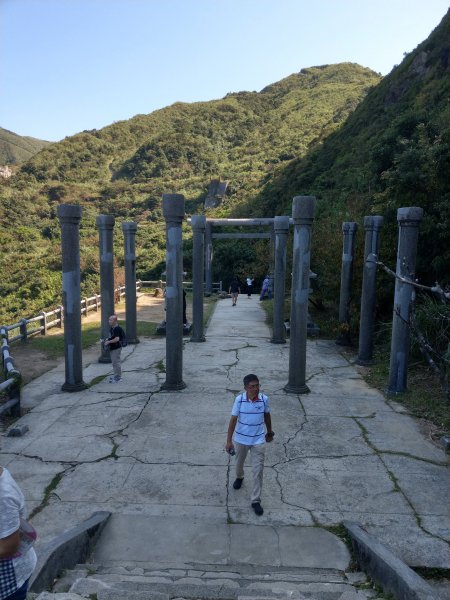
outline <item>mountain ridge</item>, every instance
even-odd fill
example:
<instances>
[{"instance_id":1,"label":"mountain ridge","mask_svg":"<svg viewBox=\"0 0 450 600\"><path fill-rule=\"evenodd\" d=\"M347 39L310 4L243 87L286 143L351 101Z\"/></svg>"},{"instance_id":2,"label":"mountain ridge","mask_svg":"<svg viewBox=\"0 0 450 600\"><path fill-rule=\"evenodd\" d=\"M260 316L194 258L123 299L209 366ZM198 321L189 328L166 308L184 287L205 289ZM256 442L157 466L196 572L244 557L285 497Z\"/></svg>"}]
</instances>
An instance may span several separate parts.
<instances>
[{"instance_id":1,"label":"mountain ridge","mask_svg":"<svg viewBox=\"0 0 450 600\"><path fill-rule=\"evenodd\" d=\"M265 87L263 92L239 92L217 100L192 104L177 103L146 115L137 115L131 119L114 123L100 130L84 131L46 147L21 166L13 177L0 186L0 245L8 257L0 260L3 277L1 284L3 318L11 319L59 302L60 233L55 210L58 203L78 203L85 209L81 229L83 293L91 293L98 288L98 234L95 229L95 215L99 213L113 214L117 219L132 219L138 222L138 277L151 278L162 271L165 252L161 199L162 193L175 191L186 195L186 213L203 212L209 181L219 177L230 182L223 203L212 212L224 215L248 198L256 194L270 174L323 141L330 132L339 128L370 88L379 82L380 76L369 69L350 63L309 68ZM186 251L186 269L191 258ZM254 250L247 260L254 260ZM122 251L116 242L118 256Z\"/></svg>"},{"instance_id":2,"label":"mountain ridge","mask_svg":"<svg viewBox=\"0 0 450 600\"><path fill-rule=\"evenodd\" d=\"M29 136L21 136L7 129L0 127L0 165L17 165L22 163L30 158L50 142Z\"/></svg>"}]
</instances>

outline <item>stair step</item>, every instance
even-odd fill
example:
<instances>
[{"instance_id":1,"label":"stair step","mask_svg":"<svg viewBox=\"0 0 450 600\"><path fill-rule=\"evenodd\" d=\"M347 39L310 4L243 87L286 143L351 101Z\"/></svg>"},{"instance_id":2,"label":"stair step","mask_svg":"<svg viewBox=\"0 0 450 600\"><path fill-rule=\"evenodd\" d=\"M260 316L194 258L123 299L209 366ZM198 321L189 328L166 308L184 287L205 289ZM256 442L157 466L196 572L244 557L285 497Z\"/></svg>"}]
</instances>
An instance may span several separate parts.
<instances>
[{"instance_id":1,"label":"stair step","mask_svg":"<svg viewBox=\"0 0 450 600\"><path fill-rule=\"evenodd\" d=\"M174 598L178 598L202 600L237 600L244 597L254 600L258 598L283 599L307 599L322 600L365 599L371 597L370 593L358 591L349 582L305 581L291 581L237 580L228 578L214 579L195 577L182 577L174 580L168 575L164 577L156 577L141 575L97 574L77 579L70 588L70 592L84 596L97 595L98 600L116 600L121 593L123 598L129 598L131 593L139 600L146 598L150 600L168 600Z\"/></svg>"},{"instance_id":2,"label":"stair step","mask_svg":"<svg viewBox=\"0 0 450 600\"><path fill-rule=\"evenodd\" d=\"M313 582L323 582L348 583L348 576L342 571L331 569L317 569L295 568L291 569L271 567L272 568L243 565L184 565L170 566L166 564L160 565L133 562L124 565L123 563L118 564L110 563L105 565L91 564L78 565L72 573L80 573L80 577L88 574L98 576L108 575L125 576L140 576L169 578L173 581L188 577L204 579L221 579L240 580L249 582L258 581ZM360 573L360 577L364 582L366 578L364 573ZM351 577L357 577L352 572Z\"/></svg>"},{"instance_id":3,"label":"stair step","mask_svg":"<svg viewBox=\"0 0 450 600\"><path fill-rule=\"evenodd\" d=\"M123 564L127 561L178 565L195 564L198 569L203 564L213 564L218 566L245 565L264 567L324 568L346 570L350 561L350 553L342 540L325 529L311 526L230 523L198 518L172 517L157 517L132 514L113 514L108 521L94 550L93 560L102 564L115 562Z\"/></svg>"}]
</instances>

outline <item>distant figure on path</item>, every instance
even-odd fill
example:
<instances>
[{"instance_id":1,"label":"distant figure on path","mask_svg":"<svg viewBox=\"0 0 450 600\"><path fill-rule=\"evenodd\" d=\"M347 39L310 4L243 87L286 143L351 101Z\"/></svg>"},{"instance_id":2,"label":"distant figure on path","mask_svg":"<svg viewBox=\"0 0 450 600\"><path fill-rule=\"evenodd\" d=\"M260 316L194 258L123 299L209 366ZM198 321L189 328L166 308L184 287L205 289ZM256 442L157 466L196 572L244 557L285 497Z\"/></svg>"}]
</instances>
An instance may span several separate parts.
<instances>
[{"instance_id":1,"label":"distant figure on path","mask_svg":"<svg viewBox=\"0 0 450 600\"><path fill-rule=\"evenodd\" d=\"M253 286L253 283L254 279L248 276L246 279L247 290L247 294L248 298L251 298Z\"/></svg>"},{"instance_id":2,"label":"distant figure on path","mask_svg":"<svg viewBox=\"0 0 450 600\"><path fill-rule=\"evenodd\" d=\"M262 301L265 296L268 292L270 282L268 274L263 281L262 287L260 295L260 301Z\"/></svg>"},{"instance_id":3,"label":"distant figure on path","mask_svg":"<svg viewBox=\"0 0 450 600\"><path fill-rule=\"evenodd\" d=\"M29 579L36 565L37 559L33 546L36 536L35 530L26 520L24 495L8 470L0 466L0 600L26 600Z\"/></svg>"},{"instance_id":4,"label":"distant figure on path","mask_svg":"<svg viewBox=\"0 0 450 600\"><path fill-rule=\"evenodd\" d=\"M125 332L118 324L118 320L117 315L112 315L109 317L110 335L104 342L105 347L109 348L114 375L109 378L109 383L118 383L121 379L122 372L121 369L121 358L122 342L125 338Z\"/></svg>"},{"instance_id":5,"label":"distant figure on path","mask_svg":"<svg viewBox=\"0 0 450 600\"><path fill-rule=\"evenodd\" d=\"M226 451L231 454L236 453L236 478L232 486L236 491L241 488L244 477L244 463L249 451L251 455L251 461L253 481L251 497L251 505L256 515L260 516L264 512L261 503L261 493L263 478L265 447L265 442L273 442L274 434L272 428L268 397L259 391L259 381L257 375L249 374L244 377L244 391L236 397L233 406L227 434Z\"/></svg>"},{"instance_id":6,"label":"distant figure on path","mask_svg":"<svg viewBox=\"0 0 450 600\"><path fill-rule=\"evenodd\" d=\"M232 306L236 306L238 296L240 292L240 283L236 277L234 277L230 284L229 289L229 293L231 294L232 300Z\"/></svg>"}]
</instances>

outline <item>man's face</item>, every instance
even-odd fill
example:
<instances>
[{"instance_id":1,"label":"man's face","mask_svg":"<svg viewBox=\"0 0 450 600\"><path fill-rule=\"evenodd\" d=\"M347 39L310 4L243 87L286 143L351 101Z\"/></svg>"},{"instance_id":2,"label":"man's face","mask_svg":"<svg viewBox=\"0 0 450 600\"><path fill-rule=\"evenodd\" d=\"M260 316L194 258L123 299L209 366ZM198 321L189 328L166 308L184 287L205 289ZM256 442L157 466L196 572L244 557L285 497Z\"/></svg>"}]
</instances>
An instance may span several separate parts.
<instances>
[{"instance_id":1,"label":"man's face","mask_svg":"<svg viewBox=\"0 0 450 600\"><path fill-rule=\"evenodd\" d=\"M111 327L115 325L116 321L116 319L112 317L110 317L109 320L109 324Z\"/></svg>"},{"instance_id":2,"label":"man's face","mask_svg":"<svg viewBox=\"0 0 450 600\"><path fill-rule=\"evenodd\" d=\"M256 398L259 392L259 381L255 380L253 380L248 383L245 387L245 389L249 398L252 399Z\"/></svg>"}]
</instances>

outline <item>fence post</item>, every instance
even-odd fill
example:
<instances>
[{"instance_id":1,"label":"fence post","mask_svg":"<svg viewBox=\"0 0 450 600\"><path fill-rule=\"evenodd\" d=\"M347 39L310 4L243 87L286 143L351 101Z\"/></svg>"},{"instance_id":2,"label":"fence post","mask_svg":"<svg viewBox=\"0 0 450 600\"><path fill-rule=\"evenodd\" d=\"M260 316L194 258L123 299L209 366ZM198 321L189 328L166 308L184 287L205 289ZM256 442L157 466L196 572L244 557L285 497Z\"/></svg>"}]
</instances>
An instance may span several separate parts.
<instances>
[{"instance_id":1,"label":"fence post","mask_svg":"<svg viewBox=\"0 0 450 600\"><path fill-rule=\"evenodd\" d=\"M10 410L10 413L13 418L21 418L21 386L22 380L21 373L14 369L9 372L9 376L14 379L14 383L10 387L8 391L8 398L11 400L17 400L16 404L13 405Z\"/></svg>"},{"instance_id":2,"label":"fence post","mask_svg":"<svg viewBox=\"0 0 450 600\"><path fill-rule=\"evenodd\" d=\"M40 323L41 327L41 335L44 335L44 337L47 333L47 328L46 313L47 312L43 311L40 313L41 317Z\"/></svg>"},{"instance_id":3,"label":"fence post","mask_svg":"<svg viewBox=\"0 0 450 600\"><path fill-rule=\"evenodd\" d=\"M61 305L58 307L60 316L59 319L59 327L62 328L63 328L64 314L64 309L62 305Z\"/></svg>"},{"instance_id":4,"label":"fence post","mask_svg":"<svg viewBox=\"0 0 450 600\"><path fill-rule=\"evenodd\" d=\"M21 337L21 341L26 342L27 340L28 335L27 332L27 319L24 318L20 320L20 327L19 329Z\"/></svg>"}]
</instances>

